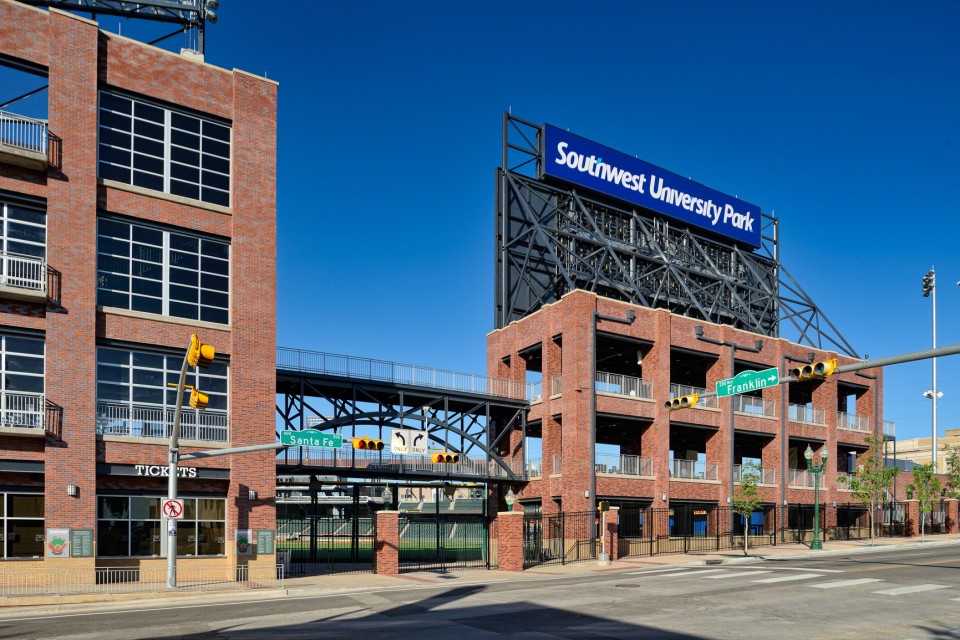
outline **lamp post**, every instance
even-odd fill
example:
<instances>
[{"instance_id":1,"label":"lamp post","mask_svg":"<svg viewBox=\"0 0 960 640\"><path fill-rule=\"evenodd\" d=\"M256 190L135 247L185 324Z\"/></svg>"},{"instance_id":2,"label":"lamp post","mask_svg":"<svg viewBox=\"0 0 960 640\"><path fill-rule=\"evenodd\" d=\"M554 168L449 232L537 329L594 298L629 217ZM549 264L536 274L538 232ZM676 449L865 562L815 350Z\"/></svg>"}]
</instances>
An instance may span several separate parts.
<instances>
[{"instance_id":1,"label":"lamp post","mask_svg":"<svg viewBox=\"0 0 960 640\"><path fill-rule=\"evenodd\" d=\"M512 511L516 501L516 497L513 491L511 486L504 498L508 511Z\"/></svg>"},{"instance_id":2,"label":"lamp post","mask_svg":"<svg viewBox=\"0 0 960 640\"><path fill-rule=\"evenodd\" d=\"M821 473L825 471L828 454L826 446L821 447L820 454L821 462L817 464L813 462L814 456L813 452L809 444L804 453L808 466L808 470L814 473L815 502L814 507L814 537L810 547L811 550L822 550L822 543L820 538L819 515L819 477Z\"/></svg>"}]
</instances>

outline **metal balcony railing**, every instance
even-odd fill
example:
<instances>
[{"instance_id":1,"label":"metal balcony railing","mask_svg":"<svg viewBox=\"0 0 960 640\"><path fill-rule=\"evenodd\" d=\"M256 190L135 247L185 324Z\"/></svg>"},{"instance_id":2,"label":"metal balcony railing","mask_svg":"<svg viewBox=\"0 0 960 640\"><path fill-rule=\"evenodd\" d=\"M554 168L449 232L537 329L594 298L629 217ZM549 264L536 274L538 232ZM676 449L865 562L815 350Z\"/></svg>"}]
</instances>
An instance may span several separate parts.
<instances>
[{"instance_id":1,"label":"metal balcony railing","mask_svg":"<svg viewBox=\"0 0 960 640\"><path fill-rule=\"evenodd\" d=\"M174 414L173 408L153 407L101 402L97 402L96 433L103 435L169 439L172 431ZM229 442L228 414L209 411L201 411L185 408L182 413L180 439L187 440L222 442Z\"/></svg>"},{"instance_id":2,"label":"metal balcony railing","mask_svg":"<svg viewBox=\"0 0 960 640\"><path fill-rule=\"evenodd\" d=\"M740 395L736 395L731 397L734 412L744 414L771 417L775 417L775 402L752 396Z\"/></svg>"},{"instance_id":3,"label":"metal balcony railing","mask_svg":"<svg viewBox=\"0 0 960 640\"><path fill-rule=\"evenodd\" d=\"M542 477L542 460L539 458L532 458L527 461L526 466L526 479L537 479Z\"/></svg>"},{"instance_id":4,"label":"metal balcony railing","mask_svg":"<svg viewBox=\"0 0 960 640\"><path fill-rule=\"evenodd\" d=\"M46 404L44 394L2 392L0 396L0 426L30 429L43 429L45 425Z\"/></svg>"},{"instance_id":5,"label":"metal balcony railing","mask_svg":"<svg viewBox=\"0 0 960 640\"><path fill-rule=\"evenodd\" d=\"M0 286L6 286L31 290L45 293L47 286L47 272L45 260L39 258L0 251Z\"/></svg>"},{"instance_id":6,"label":"metal balcony railing","mask_svg":"<svg viewBox=\"0 0 960 640\"><path fill-rule=\"evenodd\" d=\"M776 472L775 468L759 467L759 480L758 484L763 485L776 485ZM742 478L742 465L733 465L734 479L735 482L740 482Z\"/></svg>"},{"instance_id":7,"label":"metal balcony railing","mask_svg":"<svg viewBox=\"0 0 960 640\"><path fill-rule=\"evenodd\" d=\"M825 414L824 410L803 405L788 404L788 416L789 420L806 424L825 425Z\"/></svg>"},{"instance_id":8,"label":"metal balcony railing","mask_svg":"<svg viewBox=\"0 0 960 640\"><path fill-rule=\"evenodd\" d=\"M653 462L651 458L624 454L596 454L596 473L603 475L624 475L642 477L653 477Z\"/></svg>"},{"instance_id":9,"label":"metal balcony railing","mask_svg":"<svg viewBox=\"0 0 960 640\"><path fill-rule=\"evenodd\" d=\"M562 473L561 455L557 454L553 454L553 474L558 475Z\"/></svg>"},{"instance_id":10,"label":"metal balcony railing","mask_svg":"<svg viewBox=\"0 0 960 640\"><path fill-rule=\"evenodd\" d=\"M867 432L871 430L869 417L864 416L860 416L839 411L837 413L837 424L838 428Z\"/></svg>"},{"instance_id":11,"label":"metal balcony railing","mask_svg":"<svg viewBox=\"0 0 960 640\"><path fill-rule=\"evenodd\" d=\"M35 119L0 110L0 145L3 145L46 155L47 153L49 135L47 121Z\"/></svg>"},{"instance_id":12,"label":"metal balcony railing","mask_svg":"<svg viewBox=\"0 0 960 640\"><path fill-rule=\"evenodd\" d=\"M551 396L556 396L562 394L562 375L555 375L551 377Z\"/></svg>"},{"instance_id":13,"label":"metal balcony railing","mask_svg":"<svg viewBox=\"0 0 960 640\"><path fill-rule=\"evenodd\" d=\"M670 477L676 479L715 481L718 479L718 467L717 463L711 463L703 461L685 460L680 460L674 459L670 467Z\"/></svg>"},{"instance_id":14,"label":"metal balcony railing","mask_svg":"<svg viewBox=\"0 0 960 640\"><path fill-rule=\"evenodd\" d=\"M839 473L838 476L837 486L840 491L851 491L850 487L850 483L851 479L856 477L856 474L852 473Z\"/></svg>"},{"instance_id":15,"label":"metal balcony railing","mask_svg":"<svg viewBox=\"0 0 960 640\"><path fill-rule=\"evenodd\" d=\"M888 420L883 420L883 436L889 438L896 438L896 422Z\"/></svg>"},{"instance_id":16,"label":"metal balcony railing","mask_svg":"<svg viewBox=\"0 0 960 640\"><path fill-rule=\"evenodd\" d=\"M788 469L788 482L789 486L798 487L803 487L814 488L814 474L806 470L792 469Z\"/></svg>"},{"instance_id":17,"label":"metal balcony railing","mask_svg":"<svg viewBox=\"0 0 960 640\"><path fill-rule=\"evenodd\" d=\"M671 397L676 397L688 395L695 393L701 395L706 392L706 389L684 385L674 384L670 384L670 391ZM703 398L702 396L694 408L708 408L717 409L719 406L718 398L714 396Z\"/></svg>"},{"instance_id":18,"label":"metal balcony railing","mask_svg":"<svg viewBox=\"0 0 960 640\"><path fill-rule=\"evenodd\" d=\"M512 380L379 360L327 353L277 347L277 368L289 370L422 386L522 400L526 400L530 393L528 383Z\"/></svg>"},{"instance_id":19,"label":"metal balcony railing","mask_svg":"<svg viewBox=\"0 0 960 640\"><path fill-rule=\"evenodd\" d=\"M597 392L627 397L653 399L653 383L639 378L624 375L597 371L596 376L596 382L595 387Z\"/></svg>"},{"instance_id":20,"label":"metal balcony railing","mask_svg":"<svg viewBox=\"0 0 960 640\"><path fill-rule=\"evenodd\" d=\"M533 403L541 402L543 398L542 387L542 381L537 381L528 384L527 399L528 402Z\"/></svg>"}]
</instances>

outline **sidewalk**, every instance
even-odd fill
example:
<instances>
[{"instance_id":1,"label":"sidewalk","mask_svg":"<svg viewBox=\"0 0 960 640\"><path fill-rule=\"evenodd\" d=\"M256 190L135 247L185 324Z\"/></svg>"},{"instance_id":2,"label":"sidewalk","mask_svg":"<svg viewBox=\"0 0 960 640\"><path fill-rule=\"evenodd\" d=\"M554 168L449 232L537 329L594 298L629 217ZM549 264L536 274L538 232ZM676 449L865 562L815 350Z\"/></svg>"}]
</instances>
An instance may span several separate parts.
<instances>
[{"instance_id":1,"label":"sidewalk","mask_svg":"<svg viewBox=\"0 0 960 640\"><path fill-rule=\"evenodd\" d=\"M631 571L668 566L694 566L708 564L737 564L759 562L768 559L794 559L877 552L939 545L960 544L960 534L929 536L922 544L917 538L878 538L874 547L867 541L825 541L823 551L811 551L806 545L790 544L753 548L746 557L737 551L628 558L603 566L592 560L563 565L542 566L515 573L480 569L469 569L446 572L421 571L389 576L361 573L329 575L296 576L284 580L284 589L237 592L100 594L61 596L36 596L0 598L0 620L21 617L143 608L159 608L268 600L289 597L310 597L344 595L360 592L438 587L454 587L512 582L540 581L611 572Z\"/></svg>"}]
</instances>

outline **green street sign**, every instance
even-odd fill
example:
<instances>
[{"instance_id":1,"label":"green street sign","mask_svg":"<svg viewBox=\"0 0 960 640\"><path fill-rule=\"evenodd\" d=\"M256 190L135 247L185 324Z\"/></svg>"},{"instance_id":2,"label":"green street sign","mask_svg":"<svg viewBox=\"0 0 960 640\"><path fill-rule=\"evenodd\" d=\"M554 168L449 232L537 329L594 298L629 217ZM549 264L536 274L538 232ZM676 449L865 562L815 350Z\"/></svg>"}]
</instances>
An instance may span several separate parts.
<instances>
[{"instance_id":1,"label":"green street sign","mask_svg":"<svg viewBox=\"0 0 960 640\"><path fill-rule=\"evenodd\" d=\"M772 368L760 371L745 371L730 379L719 381L716 387L717 397L724 397L741 394L761 389L779 384L779 376L777 368Z\"/></svg>"},{"instance_id":2,"label":"green street sign","mask_svg":"<svg viewBox=\"0 0 960 640\"><path fill-rule=\"evenodd\" d=\"M338 448L342 448L342 436L338 434L331 434L318 431L314 429L305 429L300 431L292 430L287 430L280 433L280 443L284 445L299 446L308 446Z\"/></svg>"}]
</instances>

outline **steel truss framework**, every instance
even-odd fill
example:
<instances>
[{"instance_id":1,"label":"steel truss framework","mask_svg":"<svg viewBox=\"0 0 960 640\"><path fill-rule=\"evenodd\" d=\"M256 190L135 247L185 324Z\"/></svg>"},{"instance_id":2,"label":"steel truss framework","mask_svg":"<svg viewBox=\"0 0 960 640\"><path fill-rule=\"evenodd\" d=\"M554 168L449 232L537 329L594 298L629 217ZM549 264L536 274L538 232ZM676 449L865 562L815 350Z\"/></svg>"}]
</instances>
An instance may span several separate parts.
<instances>
[{"instance_id":1,"label":"steel truss framework","mask_svg":"<svg viewBox=\"0 0 960 640\"><path fill-rule=\"evenodd\" d=\"M497 178L496 241L497 248L495 322L497 329L528 315L572 290L582 289L649 308L665 308L679 314L778 338L784 322L797 332L797 341L821 349L832 349L853 357L860 357L779 261L777 218L762 214L762 246L756 251L699 233L681 223L642 209L629 209L588 197L585 192L539 180L542 159L541 126L504 113L503 124L503 163Z\"/></svg>"},{"instance_id":2,"label":"steel truss framework","mask_svg":"<svg viewBox=\"0 0 960 640\"><path fill-rule=\"evenodd\" d=\"M509 452L510 433L515 430L525 436L526 416L529 405L524 401L410 385L387 383L320 374L277 371L277 412L280 419L278 430L301 430L308 428L339 434L345 439L374 433L389 445L391 428L413 428L427 431L433 449L459 453L473 460L482 459L485 464L474 468L490 469L489 473L473 473L457 467L439 464L426 468L390 469L388 465L378 465L376 470L357 464L354 469L338 465L329 471L350 477L371 476L381 477L413 476L420 478L463 479L488 482L509 482L523 479L523 470L511 464L508 457L497 452ZM315 474L322 461L308 463L298 457L296 465ZM282 452L278 457L278 465L288 464Z\"/></svg>"}]
</instances>

